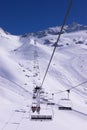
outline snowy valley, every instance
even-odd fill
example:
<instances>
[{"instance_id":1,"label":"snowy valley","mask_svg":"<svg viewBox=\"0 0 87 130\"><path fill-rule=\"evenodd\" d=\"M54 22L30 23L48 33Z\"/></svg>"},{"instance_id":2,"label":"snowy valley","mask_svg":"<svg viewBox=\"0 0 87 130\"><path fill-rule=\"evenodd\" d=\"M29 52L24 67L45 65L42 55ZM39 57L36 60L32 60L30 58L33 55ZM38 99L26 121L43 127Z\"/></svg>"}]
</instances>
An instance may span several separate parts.
<instances>
[{"instance_id":1,"label":"snowy valley","mask_svg":"<svg viewBox=\"0 0 87 130\"><path fill-rule=\"evenodd\" d=\"M44 83L43 88L47 95L45 96L48 98L55 94L52 101L56 104L51 106L52 113L53 119L50 121L30 121L30 113L31 105L33 101L32 96L33 96L34 78L34 53L36 48L38 55L37 57L39 69L39 75L38 79L35 79L36 84L39 85L41 84L42 80L48 64L60 30L60 27L53 27L46 30L28 34L17 36L9 33L0 28L0 130L36 130L34 129L40 130L40 129L44 130L48 129L53 130L87 130L87 27L79 24L73 23L73 24L65 26L63 31L51 64L46 78ZM71 103L72 111L63 110L59 111L58 106L59 100L67 97L67 92L70 88L70 92L69 96ZM36 46L34 45L36 40Z\"/></svg>"}]
</instances>

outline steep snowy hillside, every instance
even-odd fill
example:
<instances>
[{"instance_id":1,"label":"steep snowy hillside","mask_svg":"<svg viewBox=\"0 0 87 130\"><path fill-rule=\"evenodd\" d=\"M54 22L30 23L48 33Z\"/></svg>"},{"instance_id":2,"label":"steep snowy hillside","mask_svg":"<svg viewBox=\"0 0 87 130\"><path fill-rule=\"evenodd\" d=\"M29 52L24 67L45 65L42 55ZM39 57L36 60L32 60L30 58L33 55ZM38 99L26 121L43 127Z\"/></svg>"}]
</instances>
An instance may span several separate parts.
<instances>
[{"instance_id":1,"label":"steep snowy hillside","mask_svg":"<svg viewBox=\"0 0 87 130\"><path fill-rule=\"evenodd\" d=\"M53 59L43 86L44 91L46 95L45 94L45 98L46 96L45 103L50 97L55 105L51 106L50 110L52 111L52 115L53 119L52 121L42 121L44 122L36 121L31 121L30 118L31 113L30 108L33 101L32 98L33 93L33 89L35 85L41 85L42 80L46 70L51 55L61 27L53 27L46 30L35 33L18 36L14 36L0 28L0 130L16 130L41 129L70 130L87 130L87 121L86 123L87 117L87 57L87 27L79 24L73 23L74 24L65 26L55 53ZM60 99L67 98L67 90L70 90L70 106L72 107L72 111L65 111L67 110L60 111L58 108ZM36 63L39 71L37 71L38 76L35 77L35 69L34 64ZM52 100L52 94L55 95ZM34 61L36 57L36 61Z\"/></svg>"}]
</instances>

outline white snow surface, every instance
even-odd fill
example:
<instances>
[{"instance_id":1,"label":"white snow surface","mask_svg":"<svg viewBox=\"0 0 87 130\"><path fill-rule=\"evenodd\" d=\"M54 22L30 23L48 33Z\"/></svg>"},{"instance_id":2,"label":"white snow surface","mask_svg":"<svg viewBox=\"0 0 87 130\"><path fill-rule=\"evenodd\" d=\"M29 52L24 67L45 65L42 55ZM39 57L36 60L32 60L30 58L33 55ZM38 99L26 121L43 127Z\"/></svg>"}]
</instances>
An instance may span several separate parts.
<instances>
[{"instance_id":1,"label":"white snow surface","mask_svg":"<svg viewBox=\"0 0 87 130\"><path fill-rule=\"evenodd\" d=\"M47 129L54 130L87 130L87 83L82 84L75 88L70 90L70 96L72 111L60 110L58 108L58 103L60 99L67 97L67 93L65 90L67 90L83 82L87 81L87 29L81 29L69 32L64 32L61 36L59 43L53 58L43 86L44 91L49 94L44 95L46 98L50 98L52 93L54 93L54 97L52 102L56 104L53 106L51 106L49 112L51 109L53 119L50 121L31 121L30 118L31 113L30 108L33 101L32 97L33 91L33 85L34 80L33 76L34 72L33 68L34 64L34 53L35 49L34 40L36 40L36 49L38 53L38 60L40 71L39 75L40 79L35 82L40 85L42 80L48 64L51 54L52 54L53 46L58 37L56 33L59 31L59 27L55 27L48 30L44 36L43 33L28 35L24 36L15 36L5 32L4 30L0 28L0 130L37 130L49 130ZM42 109L44 109L45 105L42 105ZM70 31L70 26L68 30ZM61 93L58 92L65 91ZM48 110L44 112L46 113L47 112ZM51 33L47 33L50 31ZM42 113L43 115L43 110Z\"/></svg>"}]
</instances>

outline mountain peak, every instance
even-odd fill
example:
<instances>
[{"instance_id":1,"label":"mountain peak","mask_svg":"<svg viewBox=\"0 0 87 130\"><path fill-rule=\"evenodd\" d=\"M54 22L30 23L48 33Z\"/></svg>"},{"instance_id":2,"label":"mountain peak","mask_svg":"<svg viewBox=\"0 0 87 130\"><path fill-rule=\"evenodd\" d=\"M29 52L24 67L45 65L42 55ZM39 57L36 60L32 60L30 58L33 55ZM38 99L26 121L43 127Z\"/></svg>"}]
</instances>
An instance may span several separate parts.
<instances>
[{"instance_id":1,"label":"mountain peak","mask_svg":"<svg viewBox=\"0 0 87 130\"><path fill-rule=\"evenodd\" d=\"M68 25L65 25L63 29L62 33L66 33L65 32L67 33L79 31L83 30L87 30L87 26L85 25L79 24L75 22L72 23ZM36 33L35 34L41 37L47 36L47 34L58 35L60 31L61 27L62 26L57 26L53 27L49 27L48 29L41 31L40 31Z\"/></svg>"},{"instance_id":2,"label":"mountain peak","mask_svg":"<svg viewBox=\"0 0 87 130\"><path fill-rule=\"evenodd\" d=\"M0 27L0 34L6 34L7 35L11 33L9 33Z\"/></svg>"},{"instance_id":3,"label":"mountain peak","mask_svg":"<svg viewBox=\"0 0 87 130\"><path fill-rule=\"evenodd\" d=\"M69 33L70 32L80 31L83 30L87 30L87 26L80 24L79 24L75 22L71 23L73 24L69 24L65 30L65 32Z\"/></svg>"}]
</instances>

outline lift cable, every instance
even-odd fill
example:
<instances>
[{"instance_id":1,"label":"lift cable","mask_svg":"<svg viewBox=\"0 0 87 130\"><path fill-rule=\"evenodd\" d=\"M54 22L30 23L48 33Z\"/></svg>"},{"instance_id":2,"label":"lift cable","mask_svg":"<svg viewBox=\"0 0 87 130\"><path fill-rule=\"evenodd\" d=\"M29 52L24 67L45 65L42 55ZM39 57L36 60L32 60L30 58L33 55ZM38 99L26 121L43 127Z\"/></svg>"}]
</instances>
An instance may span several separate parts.
<instances>
[{"instance_id":1,"label":"lift cable","mask_svg":"<svg viewBox=\"0 0 87 130\"><path fill-rule=\"evenodd\" d=\"M54 93L55 94L64 93L62 92L70 91L86 83L87 83L87 80L77 85L65 90Z\"/></svg>"},{"instance_id":2,"label":"lift cable","mask_svg":"<svg viewBox=\"0 0 87 130\"><path fill-rule=\"evenodd\" d=\"M44 82L49 68L52 60L57 46L60 39L60 37L62 33L63 29L68 17L70 10L72 6L73 0L70 0L70 2L68 8L66 12L66 14L63 21L60 31L58 35L57 41L55 42L53 51L50 59L48 65L44 76L42 81L41 86L42 87Z\"/></svg>"}]
</instances>

